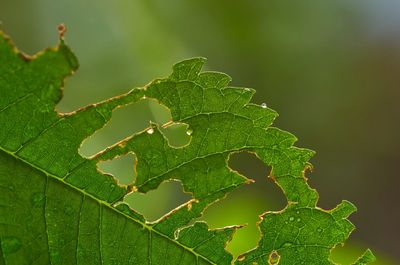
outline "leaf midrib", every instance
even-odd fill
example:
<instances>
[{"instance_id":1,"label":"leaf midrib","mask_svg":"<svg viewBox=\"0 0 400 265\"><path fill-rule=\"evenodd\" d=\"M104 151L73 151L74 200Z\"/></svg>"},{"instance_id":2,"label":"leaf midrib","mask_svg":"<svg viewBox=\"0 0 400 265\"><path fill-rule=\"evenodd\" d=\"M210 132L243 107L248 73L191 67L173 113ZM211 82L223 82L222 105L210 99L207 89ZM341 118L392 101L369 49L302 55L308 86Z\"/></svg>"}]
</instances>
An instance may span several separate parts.
<instances>
[{"instance_id":1,"label":"leaf midrib","mask_svg":"<svg viewBox=\"0 0 400 265\"><path fill-rule=\"evenodd\" d=\"M150 233L154 233L159 235L171 242L175 243L186 250L190 252L197 257L199 257L213 265L218 265L211 261L206 257L196 252L192 249L182 244L178 241L172 239L166 235L154 229L146 223L133 218L129 215L117 210L116 208L105 202L97 198L91 194L85 191L80 189L58 177L53 174L48 172L44 169L43 169L16 155L12 151L7 150L0 146L0 150L11 156L21 162L41 172L47 176L52 178L57 181L58 181L67 186L87 196L96 201L100 204L110 209L116 213L122 215L127 218L139 224L148 229Z\"/></svg>"}]
</instances>

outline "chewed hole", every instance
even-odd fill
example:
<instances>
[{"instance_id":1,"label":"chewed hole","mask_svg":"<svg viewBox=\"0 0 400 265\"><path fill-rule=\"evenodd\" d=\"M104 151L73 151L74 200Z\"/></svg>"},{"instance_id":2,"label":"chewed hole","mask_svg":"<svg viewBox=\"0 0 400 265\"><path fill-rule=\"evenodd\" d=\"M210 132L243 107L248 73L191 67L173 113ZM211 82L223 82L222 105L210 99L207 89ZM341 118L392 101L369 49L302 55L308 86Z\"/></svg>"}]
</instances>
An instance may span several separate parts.
<instances>
[{"instance_id":1,"label":"chewed hole","mask_svg":"<svg viewBox=\"0 0 400 265\"><path fill-rule=\"evenodd\" d=\"M100 161L97 165L100 171L111 174L118 179L121 184L127 185L132 184L136 176L135 174L134 167L136 160L136 156L130 152L129 154L118 157L111 160L104 161Z\"/></svg>"},{"instance_id":2,"label":"chewed hole","mask_svg":"<svg viewBox=\"0 0 400 265\"><path fill-rule=\"evenodd\" d=\"M162 133L166 136L170 145L176 147L180 147L184 146L188 144L190 140L190 135L192 134L192 130L188 129L188 125L187 124L179 123L175 123L163 128L161 128Z\"/></svg>"},{"instance_id":3,"label":"chewed hole","mask_svg":"<svg viewBox=\"0 0 400 265\"><path fill-rule=\"evenodd\" d=\"M227 195L226 198L208 207L201 219L206 221L214 228L237 224L249 224L238 230L230 243L228 243L227 249L236 256L249 250L257 246L258 241L260 237L260 232L256 224L259 220L259 215L267 211L281 210L285 207L287 202L281 190L268 176L270 169L260 160L253 154L242 152L231 155L229 162L229 166L243 175L254 180L255 183L243 186Z\"/></svg>"},{"instance_id":4,"label":"chewed hole","mask_svg":"<svg viewBox=\"0 0 400 265\"><path fill-rule=\"evenodd\" d=\"M125 196L124 201L129 204L130 207L145 216L146 220L152 222L157 220L172 210L188 201L193 198L189 194L184 192L181 182L177 180L164 181L157 189L156 189L144 194L138 192L134 192Z\"/></svg>"},{"instance_id":5,"label":"chewed hole","mask_svg":"<svg viewBox=\"0 0 400 265\"><path fill-rule=\"evenodd\" d=\"M363 252L365 251L366 247L365 245L364 245L360 242L350 240L344 245L338 244L338 245L334 247L330 254L330 260L331 260L336 264L354 264L354 261L358 259ZM396 264L393 260L388 260L384 257L380 255L379 259L382 263L383 264Z\"/></svg>"},{"instance_id":6,"label":"chewed hole","mask_svg":"<svg viewBox=\"0 0 400 265\"><path fill-rule=\"evenodd\" d=\"M111 120L101 129L88 138L84 140L79 150L79 152L82 156L87 157L94 155L108 147L134 134L145 130L150 127L150 120L160 125L160 129L168 141L171 146L178 147L188 144L190 140L190 136L186 134L187 124L172 123L172 120L170 110L153 99L146 98L134 103L114 110Z\"/></svg>"},{"instance_id":7,"label":"chewed hole","mask_svg":"<svg viewBox=\"0 0 400 265\"><path fill-rule=\"evenodd\" d=\"M273 251L273 253L272 251L268 258L268 264L272 265L276 265L279 264L280 258L280 256L277 251Z\"/></svg>"}]
</instances>

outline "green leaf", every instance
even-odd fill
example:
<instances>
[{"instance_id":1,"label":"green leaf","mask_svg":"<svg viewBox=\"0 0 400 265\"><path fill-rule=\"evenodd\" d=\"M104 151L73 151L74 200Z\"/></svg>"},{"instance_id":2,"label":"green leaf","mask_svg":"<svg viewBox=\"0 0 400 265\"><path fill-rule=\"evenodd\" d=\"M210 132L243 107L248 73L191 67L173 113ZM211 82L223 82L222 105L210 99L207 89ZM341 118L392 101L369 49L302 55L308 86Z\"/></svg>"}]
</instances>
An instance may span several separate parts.
<instances>
[{"instance_id":1,"label":"green leaf","mask_svg":"<svg viewBox=\"0 0 400 265\"><path fill-rule=\"evenodd\" d=\"M220 264L333 264L329 259L331 249L345 241L354 228L347 218L356 208L345 200L333 210L327 211L317 207L318 193L308 186L305 176L313 151L294 147L295 136L271 126L278 113L266 107L250 103L254 89L229 87L230 77L222 73L200 71L206 59L194 58L176 64L169 78L155 80L145 87L135 88L128 93L69 113L59 113L54 109L62 96L63 80L78 68L77 60L61 36L59 45L30 57L18 52L7 36L1 33L0 40L0 259L0 264ZM225 197L227 193L253 181L230 169L227 163L231 154L244 151L253 153L272 169L270 176L282 190L288 201L287 207L280 212L268 212L263 215L259 224L262 235L258 247L242 255L235 261L225 248L239 225L210 230L205 222L193 222L211 204ZM154 98L171 111L172 121L164 126L179 123L187 124L191 140L186 146L176 148L169 145L158 124L151 124L148 129L127 138L90 158L84 158L77 152L82 141L104 126L110 120L113 109L139 101L144 98ZM144 217L122 202L124 196L131 192L147 192L157 188L161 183L175 178L182 182L185 191L192 194L193 199L168 214L155 223L148 223ZM96 164L131 152L135 153L138 161L136 167L137 177L133 185L126 186L119 184L113 176L99 172ZM368 250L355 264L366 264L375 258Z\"/></svg>"}]
</instances>

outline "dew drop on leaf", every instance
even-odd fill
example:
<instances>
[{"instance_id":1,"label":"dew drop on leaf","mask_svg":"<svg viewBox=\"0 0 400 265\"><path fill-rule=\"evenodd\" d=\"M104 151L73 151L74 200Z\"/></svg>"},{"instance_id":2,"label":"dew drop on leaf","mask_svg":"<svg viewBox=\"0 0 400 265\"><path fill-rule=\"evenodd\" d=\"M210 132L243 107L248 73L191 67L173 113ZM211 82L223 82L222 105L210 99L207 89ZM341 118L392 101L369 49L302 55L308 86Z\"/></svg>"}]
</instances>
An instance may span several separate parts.
<instances>
[{"instance_id":1,"label":"dew drop on leaf","mask_svg":"<svg viewBox=\"0 0 400 265\"><path fill-rule=\"evenodd\" d=\"M186 132L186 134L190 136L193 132L193 130L192 129L188 129Z\"/></svg>"},{"instance_id":2,"label":"dew drop on leaf","mask_svg":"<svg viewBox=\"0 0 400 265\"><path fill-rule=\"evenodd\" d=\"M154 130L155 129L151 128L147 130L148 135L149 134L153 134L154 132Z\"/></svg>"},{"instance_id":3,"label":"dew drop on leaf","mask_svg":"<svg viewBox=\"0 0 400 265\"><path fill-rule=\"evenodd\" d=\"M261 106L261 107L265 109L266 107L267 109L267 104L266 103L262 103Z\"/></svg>"}]
</instances>

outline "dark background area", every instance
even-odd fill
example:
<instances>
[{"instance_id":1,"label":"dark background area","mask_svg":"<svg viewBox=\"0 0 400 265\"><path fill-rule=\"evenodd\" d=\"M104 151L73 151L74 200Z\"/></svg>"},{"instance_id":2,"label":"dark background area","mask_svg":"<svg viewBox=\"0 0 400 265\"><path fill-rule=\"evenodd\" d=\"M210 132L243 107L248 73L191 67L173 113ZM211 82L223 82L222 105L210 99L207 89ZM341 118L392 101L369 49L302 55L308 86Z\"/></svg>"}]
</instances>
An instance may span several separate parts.
<instances>
[{"instance_id":1,"label":"dark background area","mask_svg":"<svg viewBox=\"0 0 400 265\"><path fill-rule=\"evenodd\" d=\"M321 208L332 209L343 199L351 200L359 209L350 219L357 227L343 251L338 251L338 259L353 260L366 246L372 248L381 260L375 264L399 264L400 256L399 180L400 90L400 0L277 1L210 1L149 0L145 1L52 1L0 0L0 17L2 28L13 40L20 50L32 54L57 43L57 24L65 23L68 29L66 40L79 58L81 66L77 73L67 81L63 100L58 107L59 111L66 112L123 93L136 86L142 86L157 77L164 77L170 73L172 64L189 57L202 56L209 58L205 69L222 71L232 76L232 85L256 88L257 92L252 102L260 103L264 102L280 114L274 125L296 135L299 140L296 145L316 150L317 154L312 160L314 172L308 174L310 185L319 191ZM258 234L255 224L258 215L267 210L279 210L285 206L283 196L270 180L265 181L269 169L249 154L233 157L231 165L246 175L256 179L256 183L234 193L225 200L210 207L204 217L214 227L248 222L249 226L229 247L236 254L256 245ZM92 154L128 135L146 127L150 119L163 123L167 118L165 110L153 102L144 102L115 114L109 128L84 143L81 152L87 155ZM142 212L151 220L155 220L172 208L187 200L179 183L167 183L154 193L132 199L132 207ZM128 158L128 169L122 164L103 169L127 176L127 182L132 181L132 158ZM181 134L177 133L178 142Z\"/></svg>"}]
</instances>

